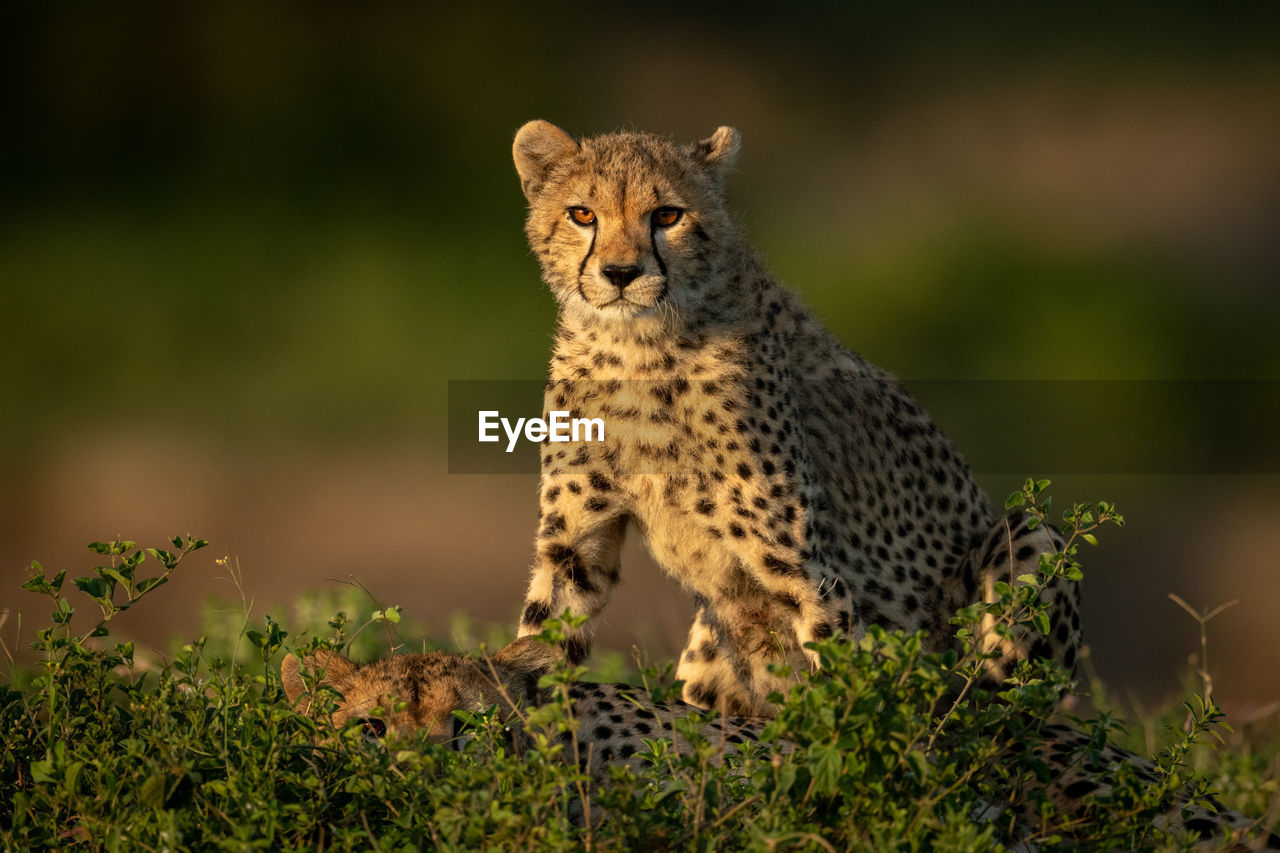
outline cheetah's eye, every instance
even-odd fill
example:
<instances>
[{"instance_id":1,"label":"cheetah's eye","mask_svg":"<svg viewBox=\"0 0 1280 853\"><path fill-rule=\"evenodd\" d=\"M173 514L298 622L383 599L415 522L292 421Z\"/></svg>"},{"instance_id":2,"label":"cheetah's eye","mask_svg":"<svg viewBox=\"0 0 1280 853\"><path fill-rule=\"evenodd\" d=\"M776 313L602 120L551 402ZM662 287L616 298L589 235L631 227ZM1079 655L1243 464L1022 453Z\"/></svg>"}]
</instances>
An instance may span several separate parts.
<instances>
[{"instance_id":1,"label":"cheetah's eye","mask_svg":"<svg viewBox=\"0 0 1280 853\"><path fill-rule=\"evenodd\" d=\"M367 739L376 741L382 739L386 734L387 729L385 723L381 719L375 718L365 718L361 720L361 733Z\"/></svg>"},{"instance_id":2,"label":"cheetah's eye","mask_svg":"<svg viewBox=\"0 0 1280 853\"><path fill-rule=\"evenodd\" d=\"M596 216L593 211L581 206L568 207L569 216L574 222L580 225L587 226L591 225L595 222Z\"/></svg>"},{"instance_id":3,"label":"cheetah's eye","mask_svg":"<svg viewBox=\"0 0 1280 853\"><path fill-rule=\"evenodd\" d=\"M653 212L651 217L652 221L655 226L664 228L669 227L675 224L681 219L683 212L680 208L672 207L660 207Z\"/></svg>"}]
</instances>

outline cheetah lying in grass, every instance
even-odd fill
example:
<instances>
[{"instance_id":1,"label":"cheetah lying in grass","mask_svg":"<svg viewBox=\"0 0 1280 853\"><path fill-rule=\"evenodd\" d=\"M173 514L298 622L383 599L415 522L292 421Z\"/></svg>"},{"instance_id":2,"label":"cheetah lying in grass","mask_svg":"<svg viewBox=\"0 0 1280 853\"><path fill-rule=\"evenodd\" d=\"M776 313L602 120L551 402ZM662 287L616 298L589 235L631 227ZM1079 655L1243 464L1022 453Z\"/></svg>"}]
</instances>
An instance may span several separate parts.
<instances>
[{"instance_id":1,"label":"cheetah lying in grass","mask_svg":"<svg viewBox=\"0 0 1280 853\"><path fill-rule=\"evenodd\" d=\"M484 660L441 652L403 655L360 665L332 652L319 652L302 661L290 653L282 663L282 681L289 700L305 712L311 708L321 683L342 694L332 717L335 726L359 723L368 739L379 740L391 733L425 732L433 741L460 748L467 736L461 712L481 712L493 708L519 732L526 711L553 700L554 686L539 686L540 677L559 664L560 655L538 638L521 638ZM578 725L575 736L561 735L567 750L598 784L607 782L612 765L643 769L651 742L668 740L677 751L689 748L677 724L682 717L697 716L701 737L727 753L761 738L770 719L718 716L678 700L654 702L647 691L632 685L573 682L565 690ZM1038 781L1031 782L1031 796L1020 802L981 802L971 810L975 819L1004 825L1017 849L1035 849L1021 840L1038 821L1037 799L1051 802L1067 830L1058 834L1088 842L1091 800L1108 796L1112 779L1128 775L1146 785L1158 782L1153 766L1138 756L1110 746L1097 747L1086 733L1061 725L1045 725L1034 748L1034 758L1044 765ZM1150 817L1152 826L1197 838L1193 850L1280 850L1280 837L1260 831L1255 820L1219 807L1211 797L1194 798L1184 794ZM803 750L805 745L777 741L774 768L784 755Z\"/></svg>"}]
</instances>

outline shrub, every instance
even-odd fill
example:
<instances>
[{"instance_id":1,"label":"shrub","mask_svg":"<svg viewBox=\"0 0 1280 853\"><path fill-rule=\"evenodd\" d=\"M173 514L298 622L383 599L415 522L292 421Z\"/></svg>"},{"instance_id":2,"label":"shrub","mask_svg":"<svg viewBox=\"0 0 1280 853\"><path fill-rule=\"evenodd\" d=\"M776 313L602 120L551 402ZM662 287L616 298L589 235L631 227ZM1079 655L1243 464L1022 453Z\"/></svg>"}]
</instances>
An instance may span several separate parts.
<instances>
[{"instance_id":1,"label":"shrub","mask_svg":"<svg viewBox=\"0 0 1280 853\"><path fill-rule=\"evenodd\" d=\"M401 735L371 746L356 726L334 732L324 713L298 714L285 701L276 667L291 636L273 619L185 644L158 672L135 662L133 645L110 640L111 621L157 591L202 540L175 538L170 549L139 549L129 540L90 545L107 563L70 582L102 615L88 630L73 631L64 571L48 578L37 563L23 588L49 598L53 612L32 646L43 655L36 671L0 686L0 845L7 849L400 849L995 850L1024 835L1042 849L1073 845L1101 849L1175 848L1180 839L1154 830L1151 818L1208 791L1208 783L1189 768L1192 745L1221 728L1221 714L1210 698L1189 701L1186 724L1172 732L1156 763L1156 784L1147 784L1125 764L1098 769L1111 793L1088 798L1083 809L1060 812L1041 795L1050 770L1042 759L1048 721L1072 682L1046 661L1021 661L996 689L983 685L974 631L991 614L1004 632L1048 630L1037 592L1056 578L1079 578L1076 550L1106 523L1123 521L1108 504L1074 507L1065 515L1067 546L1018 585L997 584L996 601L967 608L955 617L961 650L928 654L920 637L872 629L857 642L825 641L815 646L824 666L783 695L762 740L719 760L719 746L699 734L708 714L696 714L678 724L691 747L678 753L669 741L650 741L645 771L611 768L609 785L595 785L570 759L579 745L568 685L585 671L567 666L543 678L554 700L524 713L524 736L516 739L496 710L460 713L474 734L460 751ZM1255 753L1224 760L1214 778L1240 787L1240 804L1257 809L1275 787L1262 771L1268 759ZM349 602L323 635L297 645L299 651L343 647L370 634L348 620ZM1075 723L1089 733L1078 760L1095 760L1109 737L1124 733L1116 715L1104 713ZM670 665L637 674L656 701L678 696ZM1045 518L1044 481L1030 482L1012 501ZM394 628L400 610L378 605L374 627Z\"/></svg>"}]
</instances>

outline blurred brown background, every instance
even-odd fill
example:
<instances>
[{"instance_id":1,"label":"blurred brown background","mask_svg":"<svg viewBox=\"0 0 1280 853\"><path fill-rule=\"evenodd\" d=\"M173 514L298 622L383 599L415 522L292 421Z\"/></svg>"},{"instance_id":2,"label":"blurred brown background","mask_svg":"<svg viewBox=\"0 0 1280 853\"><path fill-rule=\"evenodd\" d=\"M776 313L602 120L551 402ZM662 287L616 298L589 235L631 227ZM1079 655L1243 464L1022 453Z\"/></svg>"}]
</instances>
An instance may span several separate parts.
<instances>
[{"instance_id":1,"label":"blurred brown background","mask_svg":"<svg viewBox=\"0 0 1280 853\"><path fill-rule=\"evenodd\" d=\"M196 634L201 600L236 596L213 557L237 556L260 612L349 575L442 633L459 610L478 623L515 623L536 514L534 477L445 473L446 380L541 377L555 313L521 235L523 202L509 157L510 137L524 120L544 116L579 134L638 127L693 140L731 123L745 139L731 198L777 275L801 291L845 343L908 380L1170 380L1172 392L1114 429L1077 402L990 429L962 406L938 417L979 465L997 502L1029 475L1054 477L1057 500L1116 499L1131 522L1087 556L1086 613L1097 668L1114 688L1153 702L1175 694L1199 631L1165 594L1202 606L1241 599L1210 625L1211 665L1220 697L1237 708L1280 699L1280 468L1274 446L1280 366L1280 60L1276 27L1265 13L1150 2L1034 14L1014 5L986 10L798 5L781 18L715 2L683 15L571 5L406 6L391 4L15 4L0 12L0 325L0 607L12 611L2 633L12 649L19 610L29 639L47 607L17 587L31 558L78 575L94 562L84 544L121 534L149 545L188 531L213 541L153 603L122 619L121 630L157 647ZM688 605L634 547L604 629L603 647L673 656L687 627ZM1047 434L1043 469L1005 469L998 461L1009 428L1025 439ZM1158 437L1168 454L1090 468L1081 448L1143 448ZM1220 408L1203 389L1234 379L1259 403ZM1185 465L1176 447L1198 449Z\"/></svg>"}]
</instances>

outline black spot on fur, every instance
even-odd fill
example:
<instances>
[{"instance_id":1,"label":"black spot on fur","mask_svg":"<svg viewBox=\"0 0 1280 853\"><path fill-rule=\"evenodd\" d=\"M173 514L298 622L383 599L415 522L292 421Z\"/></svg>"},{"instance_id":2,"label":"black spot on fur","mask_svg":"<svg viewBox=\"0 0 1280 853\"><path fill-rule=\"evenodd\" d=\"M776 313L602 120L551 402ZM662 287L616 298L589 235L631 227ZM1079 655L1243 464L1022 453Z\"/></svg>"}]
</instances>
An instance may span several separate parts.
<instances>
[{"instance_id":1,"label":"black spot on fur","mask_svg":"<svg viewBox=\"0 0 1280 853\"><path fill-rule=\"evenodd\" d=\"M538 601L534 601L527 604L522 614L522 624L533 626L540 626L544 621L550 617L550 611L549 607L546 603Z\"/></svg>"},{"instance_id":2,"label":"black spot on fur","mask_svg":"<svg viewBox=\"0 0 1280 853\"><path fill-rule=\"evenodd\" d=\"M1083 797L1097 790L1098 786L1096 782L1087 779L1083 779L1072 783L1063 790L1066 796L1074 799Z\"/></svg>"},{"instance_id":3,"label":"black spot on fur","mask_svg":"<svg viewBox=\"0 0 1280 853\"><path fill-rule=\"evenodd\" d=\"M576 553L572 547L565 545L559 544L548 547L546 554L549 560L559 566L566 566L576 559Z\"/></svg>"},{"instance_id":4,"label":"black spot on fur","mask_svg":"<svg viewBox=\"0 0 1280 853\"><path fill-rule=\"evenodd\" d=\"M579 638L570 638L563 643L566 658L570 664L575 666L583 664L589 655L590 651L590 644L586 640Z\"/></svg>"},{"instance_id":5,"label":"black spot on fur","mask_svg":"<svg viewBox=\"0 0 1280 853\"><path fill-rule=\"evenodd\" d=\"M689 689L689 695L693 703L706 708L715 708L717 703L718 695L716 691L708 685L700 684L694 684Z\"/></svg>"},{"instance_id":6,"label":"black spot on fur","mask_svg":"<svg viewBox=\"0 0 1280 853\"><path fill-rule=\"evenodd\" d=\"M590 595L598 591L596 586L592 580L588 571L583 565L580 559L575 556L566 568L567 574L570 581L581 593Z\"/></svg>"},{"instance_id":7,"label":"black spot on fur","mask_svg":"<svg viewBox=\"0 0 1280 853\"><path fill-rule=\"evenodd\" d=\"M1217 833L1219 829L1218 825L1210 819L1199 817L1186 820L1185 824L1186 828L1201 838L1207 838L1211 837Z\"/></svg>"},{"instance_id":8,"label":"black spot on fur","mask_svg":"<svg viewBox=\"0 0 1280 853\"><path fill-rule=\"evenodd\" d=\"M772 554L766 554L763 560L764 567L770 571L776 574L788 575L797 573L797 567L794 565Z\"/></svg>"}]
</instances>

